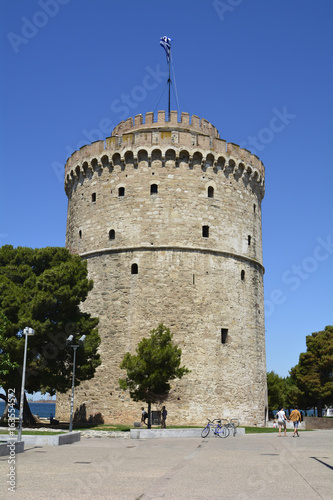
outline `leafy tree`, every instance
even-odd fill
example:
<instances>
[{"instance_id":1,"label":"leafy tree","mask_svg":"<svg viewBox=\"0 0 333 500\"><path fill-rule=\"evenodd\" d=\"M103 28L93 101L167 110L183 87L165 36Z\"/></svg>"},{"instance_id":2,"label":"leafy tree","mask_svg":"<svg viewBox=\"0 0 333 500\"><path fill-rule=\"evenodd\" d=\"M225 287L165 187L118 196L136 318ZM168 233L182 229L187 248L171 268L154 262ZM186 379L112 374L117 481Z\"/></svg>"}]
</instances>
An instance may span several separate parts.
<instances>
[{"instance_id":1,"label":"leafy tree","mask_svg":"<svg viewBox=\"0 0 333 500\"><path fill-rule=\"evenodd\" d=\"M268 406L270 411L283 407L290 410L295 407L299 403L300 399L300 392L296 385L296 383L292 376L289 376L285 378L280 376L273 371L267 373L268 402Z\"/></svg>"},{"instance_id":2,"label":"leafy tree","mask_svg":"<svg viewBox=\"0 0 333 500\"><path fill-rule=\"evenodd\" d=\"M31 393L39 390L53 394L57 391L66 392L71 386L73 351L66 346L66 338L70 335L87 335L84 347L77 350L76 383L92 378L101 361L97 350L100 340L97 329L98 319L81 311L79 306L86 298L94 283L87 279L87 265L79 256L71 255L67 249L58 247L50 247L39 249L20 247L14 249L10 244L0 248L0 384L7 394L9 388L14 389L18 403L20 398L22 371L25 338L22 332L27 325L35 330L35 336L29 336L25 385L26 390ZM35 423L25 400L24 411L24 419ZM6 402L8 396L0 395Z\"/></svg>"},{"instance_id":3,"label":"leafy tree","mask_svg":"<svg viewBox=\"0 0 333 500\"><path fill-rule=\"evenodd\" d=\"M268 407L270 411L276 410L281 406L285 405L286 396L285 387L285 380L273 371L267 372L268 403Z\"/></svg>"},{"instance_id":4,"label":"leafy tree","mask_svg":"<svg viewBox=\"0 0 333 500\"><path fill-rule=\"evenodd\" d=\"M124 356L119 368L126 370L127 374L125 378L119 380L120 387L124 390L129 389L131 398L135 401L145 401L148 405L148 428L151 427L150 421L151 403L155 403L166 399L171 389L170 381L176 378L181 378L186 374L190 372L185 366L181 366L181 349L174 344L172 340L173 336L168 328L161 323L158 328L150 331L150 337L141 339L136 349L136 354L132 355L128 351Z\"/></svg>"},{"instance_id":5,"label":"leafy tree","mask_svg":"<svg viewBox=\"0 0 333 500\"><path fill-rule=\"evenodd\" d=\"M297 406L303 407L301 394L300 391L297 386L296 380L290 375L284 379L285 387L285 392L286 396L284 406L289 409L289 412Z\"/></svg>"},{"instance_id":6,"label":"leafy tree","mask_svg":"<svg viewBox=\"0 0 333 500\"><path fill-rule=\"evenodd\" d=\"M324 404L329 406L333 404L333 326L326 326L324 331L316 332L306 337L306 345L307 349L305 353L301 353L299 357L299 363L289 371L295 381L300 392L300 396L307 407L317 407L318 416L322 416L322 409Z\"/></svg>"}]
</instances>

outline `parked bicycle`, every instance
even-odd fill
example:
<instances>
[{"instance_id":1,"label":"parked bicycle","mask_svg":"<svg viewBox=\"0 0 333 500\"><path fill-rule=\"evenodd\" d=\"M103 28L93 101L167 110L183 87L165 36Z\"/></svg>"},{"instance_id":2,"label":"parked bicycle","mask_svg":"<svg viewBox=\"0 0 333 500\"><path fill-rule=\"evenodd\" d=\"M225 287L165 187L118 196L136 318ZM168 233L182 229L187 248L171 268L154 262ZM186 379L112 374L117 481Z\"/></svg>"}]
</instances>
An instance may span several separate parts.
<instances>
[{"instance_id":1,"label":"parked bicycle","mask_svg":"<svg viewBox=\"0 0 333 500\"><path fill-rule=\"evenodd\" d=\"M235 418L233 418L225 424L224 425L228 430L228 436L231 432L233 433L233 437L235 437L237 432L237 428L240 424L239 420Z\"/></svg>"},{"instance_id":2,"label":"parked bicycle","mask_svg":"<svg viewBox=\"0 0 333 500\"><path fill-rule=\"evenodd\" d=\"M209 435L211 428L214 428L214 434L222 438L224 438L228 437L229 433L229 429L224 425L222 425L221 420L222 419L216 419L212 420L208 419L208 422L204 429L202 430L201 435L202 438L206 438Z\"/></svg>"}]
</instances>

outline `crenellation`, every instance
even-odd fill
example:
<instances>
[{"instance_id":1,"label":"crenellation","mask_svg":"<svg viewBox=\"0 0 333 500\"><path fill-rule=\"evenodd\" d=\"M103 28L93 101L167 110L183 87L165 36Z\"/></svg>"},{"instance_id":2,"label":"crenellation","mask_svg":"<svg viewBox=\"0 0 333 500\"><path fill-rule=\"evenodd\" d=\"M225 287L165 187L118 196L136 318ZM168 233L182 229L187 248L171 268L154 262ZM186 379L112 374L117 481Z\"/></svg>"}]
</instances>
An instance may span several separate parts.
<instances>
[{"instance_id":1,"label":"crenellation","mask_svg":"<svg viewBox=\"0 0 333 500\"><path fill-rule=\"evenodd\" d=\"M145 116L145 123L146 127L148 125L152 125L154 122L154 113L152 112L147 112Z\"/></svg>"},{"instance_id":2,"label":"crenellation","mask_svg":"<svg viewBox=\"0 0 333 500\"><path fill-rule=\"evenodd\" d=\"M143 123L143 119L142 114L137 114L139 115L135 115L135 117L134 126L137 127L141 126Z\"/></svg>"},{"instance_id":3,"label":"crenellation","mask_svg":"<svg viewBox=\"0 0 333 500\"><path fill-rule=\"evenodd\" d=\"M169 123L173 125L174 124L178 124L178 115L177 111L170 111L170 119Z\"/></svg>"},{"instance_id":4,"label":"crenellation","mask_svg":"<svg viewBox=\"0 0 333 500\"><path fill-rule=\"evenodd\" d=\"M212 136L215 136L215 130L216 130L211 123L206 120L207 119L202 118L200 122L200 126L203 131L208 134Z\"/></svg>"},{"instance_id":5,"label":"crenellation","mask_svg":"<svg viewBox=\"0 0 333 500\"><path fill-rule=\"evenodd\" d=\"M133 119L134 118L131 117L127 118L127 119L124 124L124 129L125 131L130 129L133 128Z\"/></svg>"},{"instance_id":6,"label":"crenellation","mask_svg":"<svg viewBox=\"0 0 333 500\"><path fill-rule=\"evenodd\" d=\"M165 124L165 111L163 110L159 110L158 113L158 118L157 123L161 125Z\"/></svg>"},{"instance_id":7,"label":"crenellation","mask_svg":"<svg viewBox=\"0 0 333 500\"><path fill-rule=\"evenodd\" d=\"M189 123L190 118L189 113L185 112L182 112L181 115L181 123L186 126L189 126L190 125L190 121Z\"/></svg>"},{"instance_id":8,"label":"crenellation","mask_svg":"<svg viewBox=\"0 0 333 500\"><path fill-rule=\"evenodd\" d=\"M121 134L124 128L124 123L126 122L122 121L113 129L113 130L111 134L113 136L117 136Z\"/></svg>"},{"instance_id":9,"label":"crenellation","mask_svg":"<svg viewBox=\"0 0 333 500\"><path fill-rule=\"evenodd\" d=\"M132 118L129 118L125 121L120 122L112 131L111 136L118 136L132 129L153 127L159 128L163 125L163 128L170 127L174 127L178 129L185 129L198 132L205 135L209 135L217 139L220 137L217 129L209 122L205 119L201 119L195 115L191 116L191 122L189 113L182 112L180 116L178 116L178 112L174 110L170 110L170 121L165 111L161 110L157 112L156 120L153 112L147 112L144 119L141 114L134 116L134 125Z\"/></svg>"},{"instance_id":10,"label":"crenellation","mask_svg":"<svg viewBox=\"0 0 333 500\"><path fill-rule=\"evenodd\" d=\"M200 129L200 118L196 115L192 115L191 122L191 127L196 129Z\"/></svg>"}]
</instances>

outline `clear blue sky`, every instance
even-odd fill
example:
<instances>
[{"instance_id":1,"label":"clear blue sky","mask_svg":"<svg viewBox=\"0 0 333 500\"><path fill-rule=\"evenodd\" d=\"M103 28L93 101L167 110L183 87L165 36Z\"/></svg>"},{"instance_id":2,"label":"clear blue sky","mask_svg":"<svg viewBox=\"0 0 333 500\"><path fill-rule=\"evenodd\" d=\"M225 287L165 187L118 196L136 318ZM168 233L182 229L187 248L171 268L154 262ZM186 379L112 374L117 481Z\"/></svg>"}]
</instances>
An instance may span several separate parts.
<instances>
[{"instance_id":1,"label":"clear blue sky","mask_svg":"<svg viewBox=\"0 0 333 500\"><path fill-rule=\"evenodd\" d=\"M257 153L266 166L266 194L263 203L263 242L265 274L267 368L285 377L305 349L305 336L332 323L333 232L332 221L332 135L333 97L332 48L333 2L329 0L227 0L218 2L203 0L133 1L93 0L4 0L0 2L1 34L1 141L0 244L36 247L65 245L67 202L63 187L63 166L68 156L81 145L109 135L113 127L125 117L166 108L166 96L158 103L166 80L159 74L166 70L166 57L158 41L164 34L172 38L172 52L181 110L206 118L217 127L223 140L240 144Z\"/></svg>"}]
</instances>

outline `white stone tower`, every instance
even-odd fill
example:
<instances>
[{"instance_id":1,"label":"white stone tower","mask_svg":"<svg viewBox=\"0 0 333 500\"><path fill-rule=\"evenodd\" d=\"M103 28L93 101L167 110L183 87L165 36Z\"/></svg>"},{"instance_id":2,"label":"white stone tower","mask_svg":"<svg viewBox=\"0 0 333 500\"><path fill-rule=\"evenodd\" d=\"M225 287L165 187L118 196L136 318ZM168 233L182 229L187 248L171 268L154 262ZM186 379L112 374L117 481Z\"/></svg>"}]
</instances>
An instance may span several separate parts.
<instances>
[{"instance_id":1,"label":"white stone tower","mask_svg":"<svg viewBox=\"0 0 333 500\"><path fill-rule=\"evenodd\" d=\"M106 423L138 420L140 404L130 400L129 395L119 389L118 379L125 374L118 368L125 351L134 352L139 341L162 322L171 329L175 341L182 349L182 361L192 372L174 384L167 404L170 423L203 424L207 417L238 417L244 425L264 425L267 408L263 284L261 205L264 194L264 166L256 156L234 144L222 141L216 128L204 119L182 113L178 122L176 112L171 112L170 120L166 121L164 111L159 111L155 122L153 112L137 116L120 123L105 141L97 141L80 149L68 159L65 169L65 188L68 198L67 247L88 261L89 276L94 282L94 288L84 305L85 310L100 318L99 330L102 340L100 348L102 362L93 380L82 383L75 393L75 407L84 406L87 416L101 412ZM57 395L57 418L68 418L68 395Z\"/></svg>"}]
</instances>

